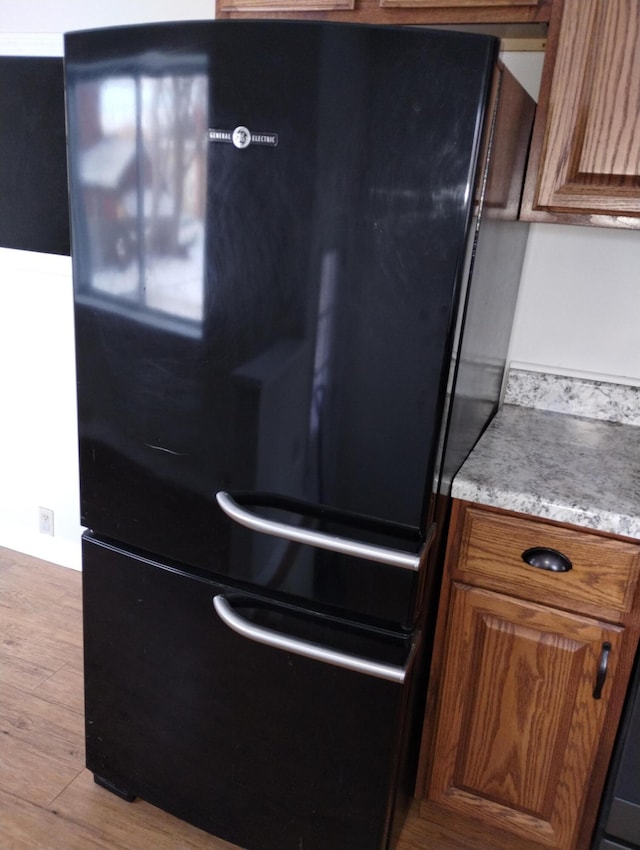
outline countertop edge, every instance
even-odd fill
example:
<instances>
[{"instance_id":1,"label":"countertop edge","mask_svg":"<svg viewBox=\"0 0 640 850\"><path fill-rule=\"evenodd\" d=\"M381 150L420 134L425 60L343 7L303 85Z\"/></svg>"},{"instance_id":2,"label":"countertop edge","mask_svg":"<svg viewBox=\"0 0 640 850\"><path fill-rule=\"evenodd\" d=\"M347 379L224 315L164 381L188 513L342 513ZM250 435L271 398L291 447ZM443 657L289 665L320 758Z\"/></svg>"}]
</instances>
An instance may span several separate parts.
<instances>
[{"instance_id":1,"label":"countertop edge","mask_svg":"<svg viewBox=\"0 0 640 850\"><path fill-rule=\"evenodd\" d=\"M452 482L453 498L563 523L634 540L640 540L640 429L637 425L546 409L505 402ZM637 387L632 387L632 403L637 399Z\"/></svg>"}]
</instances>

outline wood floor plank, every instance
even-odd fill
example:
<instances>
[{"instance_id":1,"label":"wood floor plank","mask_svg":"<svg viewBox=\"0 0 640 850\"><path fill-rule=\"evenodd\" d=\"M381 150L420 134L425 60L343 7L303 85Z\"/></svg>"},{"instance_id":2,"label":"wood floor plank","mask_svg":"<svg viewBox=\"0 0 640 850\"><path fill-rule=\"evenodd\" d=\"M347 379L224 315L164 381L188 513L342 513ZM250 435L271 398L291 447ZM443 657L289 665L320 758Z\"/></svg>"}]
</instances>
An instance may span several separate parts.
<instances>
[{"instance_id":1,"label":"wood floor plank","mask_svg":"<svg viewBox=\"0 0 640 850\"><path fill-rule=\"evenodd\" d=\"M54 632L59 631L69 641L75 644L79 642L81 637L81 622L78 618L81 602L72 594L61 594L51 598L40 593L28 593L21 589L17 590L8 588L6 574L4 580L4 587L0 587L0 616L9 619L20 619L27 623L32 623L41 627L46 624L46 628Z\"/></svg>"},{"instance_id":2,"label":"wood floor plank","mask_svg":"<svg viewBox=\"0 0 640 850\"><path fill-rule=\"evenodd\" d=\"M61 666L57 658L54 665L45 666L40 660L26 659L17 657L11 646L0 641L0 687L13 686L27 692L35 689L58 670Z\"/></svg>"},{"instance_id":3,"label":"wood floor plank","mask_svg":"<svg viewBox=\"0 0 640 850\"><path fill-rule=\"evenodd\" d=\"M32 692L27 693L7 684L0 691L0 734L9 736L29 744L41 752L65 764L79 772L84 766L84 738L81 712L70 711L64 703L58 704L45 699ZM81 690L79 694L80 700L82 696Z\"/></svg>"},{"instance_id":4,"label":"wood floor plank","mask_svg":"<svg viewBox=\"0 0 640 850\"><path fill-rule=\"evenodd\" d=\"M71 595L79 599L81 595L81 573L73 570L58 570L52 569L52 565L45 561L0 547L0 591L9 584L12 589L18 589L27 597L52 603L58 601L66 595ZM61 574L68 572L68 576Z\"/></svg>"},{"instance_id":5,"label":"wood floor plank","mask_svg":"<svg viewBox=\"0 0 640 850\"><path fill-rule=\"evenodd\" d=\"M125 850L112 840L103 841L94 829L91 823L72 822L61 816L54 810L31 803L0 789L0 846L5 850ZM141 845L139 850L147 850ZM151 845L148 850L153 850Z\"/></svg>"},{"instance_id":6,"label":"wood floor plank","mask_svg":"<svg viewBox=\"0 0 640 850\"><path fill-rule=\"evenodd\" d=\"M33 595L22 590L17 590L10 587L7 575L5 571L4 575L0 574L0 607L8 609L15 612L20 611L27 612L42 611L43 607L43 603L40 598Z\"/></svg>"},{"instance_id":7,"label":"wood floor plank","mask_svg":"<svg viewBox=\"0 0 640 850\"><path fill-rule=\"evenodd\" d=\"M0 743L0 789L40 806L48 806L69 784L78 775L78 766L69 764L67 759L60 759L40 749L36 743L19 739L9 734L3 734Z\"/></svg>"},{"instance_id":8,"label":"wood floor plank","mask_svg":"<svg viewBox=\"0 0 640 850\"><path fill-rule=\"evenodd\" d=\"M76 626L67 629L63 619L53 613L20 613L0 607L0 651L11 654L14 658L46 667L54 672L69 662L77 667L82 662L82 640L81 629Z\"/></svg>"},{"instance_id":9,"label":"wood floor plank","mask_svg":"<svg viewBox=\"0 0 640 850\"><path fill-rule=\"evenodd\" d=\"M95 784L91 772L84 770L60 795L54 802L53 807L60 818L71 823L90 823L95 836L107 846L117 845L128 850L139 850L146 847L161 850L238 850L234 846L177 819L141 800L128 803Z\"/></svg>"},{"instance_id":10,"label":"wood floor plank","mask_svg":"<svg viewBox=\"0 0 640 850\"><path fill-rule=\"evenodd\" d=\"M36 688L34 693L43 700L62 706L78 715L82 718L84 713L83 677L82 670L73 665L66 664L43 682Z\"/></svg>"}]
</instances>

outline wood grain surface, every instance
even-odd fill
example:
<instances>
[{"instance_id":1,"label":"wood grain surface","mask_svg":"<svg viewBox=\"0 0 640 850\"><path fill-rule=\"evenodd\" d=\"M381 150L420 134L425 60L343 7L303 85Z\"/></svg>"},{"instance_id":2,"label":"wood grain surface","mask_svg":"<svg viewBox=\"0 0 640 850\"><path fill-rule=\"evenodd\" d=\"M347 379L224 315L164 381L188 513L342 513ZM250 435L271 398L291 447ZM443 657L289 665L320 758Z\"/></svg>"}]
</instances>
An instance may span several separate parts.
<instances>
[{"instance_id":1,"label":"wood grain surface","mask_svg":"<svg viewBox=\"0 0 640 850\"><path fill-rule=\"evenodd\" d=\"M297 18L383 24L519 24L548 22L551 12L552 0L353 0L346 0L352 7L348 8L342 0L216 0L216 18Z\"/></svg>"},{"instance_id":2,"label":"wood grain surface","mask_svg":"<svg viewBox=\"0 0 640 850\"><path fill-rule=\"evenodd\" d=\"M638 543L605 534L454 499L425 716L418 785L424 798L419 811L431 824L455 822L459 832L470 837L491 833L494 850L588 850L640 633L640 597L637 578ZM572 572L546 576L522 562L521 549L542 544L570 552L575 564ZM607 672L599 699L594 694L607 643L609 648ZM570 589L558 583L576 570L574 606ZM601 570L609 572L605 587L599 588ZM597 602L588 599L591 589Z\"/></svg>"},{"instance_id":3,"label":"wood grain surface","mask_svg":"<svg viewBox=\"0 0 640 850\"><path fill-rule=\"evenodd\" d=\"M523 203L523 219L640 228L640 4L635 0L555 0L549 30L549 37Z\"/></svg>"},{"instance_id":4,"label":"wood grain surface","mask_svg":"<svg viewBox=\"0 0 640 850\"><path fill-rule=\"evenodd\" d=\"M604 537L536 519L529 520L471 507L465 513L458 561L452 577L522 598L583 613L613 622L625 622L634 607L640 575L640 545ZM553 572L531 566L523 561L522 554L533 547L549 548L566 555L573 567L567 572Z\"/></svg>"},{"instance_id":5,"label":"wood grain surface","mask_svg":"<svg viewBox=\"0 0 640 850\"><path fill-rule=\"evenodd\" d=\"M575 847L584 800L608 706L610 690L599 701L591 698L603 642L612 644L608 684L613 682L623 629L465 585L454 585L447 649L447 657L429 798L454 812L479 817L498 826L505 825L516 835L548 847L568 849Z\"/></svg>"}]
</instances>

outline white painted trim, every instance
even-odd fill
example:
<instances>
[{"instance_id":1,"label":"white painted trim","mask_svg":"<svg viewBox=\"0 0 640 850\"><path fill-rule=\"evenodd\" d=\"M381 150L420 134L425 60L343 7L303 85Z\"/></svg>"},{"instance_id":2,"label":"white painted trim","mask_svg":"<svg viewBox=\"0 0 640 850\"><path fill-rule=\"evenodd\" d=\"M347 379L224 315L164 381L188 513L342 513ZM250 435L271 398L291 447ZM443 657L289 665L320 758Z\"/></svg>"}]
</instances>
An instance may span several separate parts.
<instances>
[{"instance_id":1,"label":"white painted trim","mask_svg":"<svg viewBox=\"0 0 640 850\"><path fill-rule=\"evenodd\" d=\"M0 268L16 271L70 277L72 273L71 257L67 255L50 254L16 249L4 248L0 247Z\"/></svg>"},{"instance_id":2,"label":"white painted trim","mask_svg":"<svg viewBox=\"0 0 640 850\"><path fill-rule=\"evenodd\" d=\"M62 57L64 53L64 43L62 33L0 33L0 55L9 56L17 56Z\"/></svg>"}]
</instances>

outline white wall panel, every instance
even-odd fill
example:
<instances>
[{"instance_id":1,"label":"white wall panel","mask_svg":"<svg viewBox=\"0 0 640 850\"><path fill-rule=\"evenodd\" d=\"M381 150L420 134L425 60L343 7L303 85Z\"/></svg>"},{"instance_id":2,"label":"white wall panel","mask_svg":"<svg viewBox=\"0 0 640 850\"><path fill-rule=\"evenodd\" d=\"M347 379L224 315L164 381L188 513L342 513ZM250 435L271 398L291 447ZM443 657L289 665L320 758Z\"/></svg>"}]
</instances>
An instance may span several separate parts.
<instances>
[{"instance_id":1,"label":"white wall panel","mask_svg":"<svg viewBox=\"0 0 640 850\"><path fill-rule=\"evenodd\" d=\"M0 422L0 545L75 568L80 568L80 539L77 452L73 304L70 258L0 248L0 391L2 395L2 415ZM38 533L38 507L47 508L54 511L54 537Z\"/></svg>"},{"instance_id":2,"label":"white wall panel","mask_svg":"<svg viewBox=\"0 0 640 850\"><path fill-rule=\"evenodd\" d=\"M640 385L640 233L615 229L536 224L531 227L511 341L510 360L521 367L562 374L584 376L593 379Z\"/></svg>"},{"instance_id":3,"label":"white wall panel","mask_svg":"<svg viewBox=\"0 0 640 850\"><path fill-rule=\"evenodd\" d=\"M214 17L214 0L109 0L103 3L91 0L9 0L0 0L0 28L1 32L34 33L62 33L70 30L135 23L184 19L205 19Z\"/></svg>"}]
</instances>

